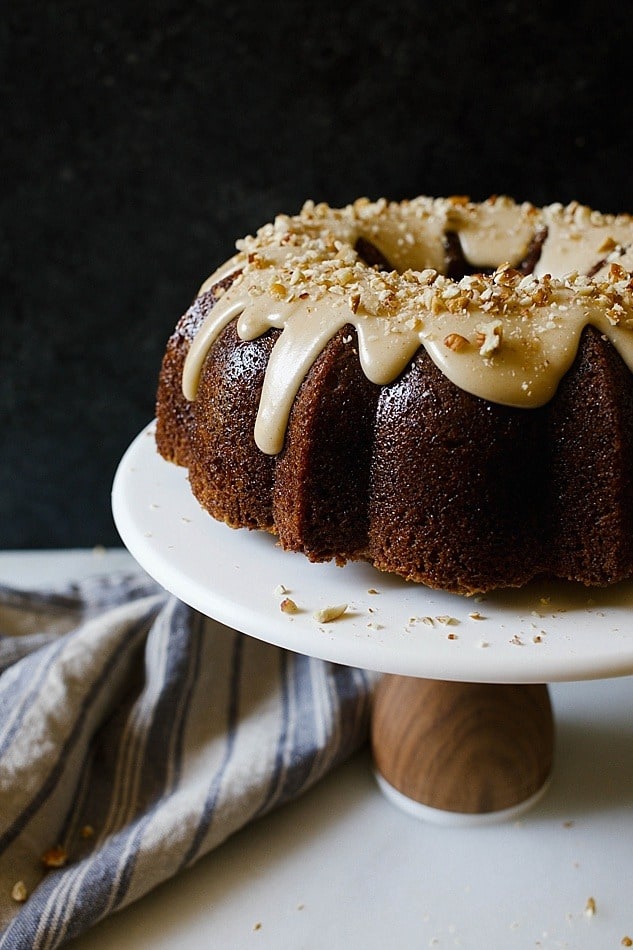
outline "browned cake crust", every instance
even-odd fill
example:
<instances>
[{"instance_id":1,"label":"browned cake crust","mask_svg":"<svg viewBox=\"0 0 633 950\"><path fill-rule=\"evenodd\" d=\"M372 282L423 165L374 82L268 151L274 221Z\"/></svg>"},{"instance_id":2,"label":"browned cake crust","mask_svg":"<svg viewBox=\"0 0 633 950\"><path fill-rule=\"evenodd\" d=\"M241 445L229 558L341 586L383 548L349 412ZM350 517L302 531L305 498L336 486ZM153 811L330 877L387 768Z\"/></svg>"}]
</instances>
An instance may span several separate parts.
<instances>
[{"instance_id":1,"label":"browned cake crust","mask_svg":"<svg viewBox=\"0 0 633 950\"><path fill-rule=\"evenodd\" d=\"M277 331L270 331L266 336L251 342L240 341L233 325L229 326L209 355L200 383L199 398L192 403L183 398L181 382L184 360L192 338L204 317L214 305L216 298L211 290L195 300L170 338L160 374L157 401L157 446L164 458L188 468L192 491L202 506L216 518L234 527L245 527L275 531L272 507L273 475L277 460L258 451L253 438L253 430L265 369Z\"/></svg>"},{"instance_id":2,"label":"browned cake crust","mask_svg":"<svg viewBox=\"0 0 633 950\"><path fill-rule=\"evenodd\" d=\"M498 586L521 585L541 567L544 503L541 480L547 451L544 436L543 410L526 411L487 403L452 385L423 351L417 355L408 371L382 392L378 409L373 460L369 551L375 566L436 587L473 591L488 589L494 577Z\"/></svg>"},{"instance_id":3,"label":"browned cake crust","mask_svg":"<svg viewBox=\"0 0 633 950\"><path fill-rule=\"evenodd\" d=\"M544 483L548 488L549 501L546 569L556 576L579 580L586 584L604 585L629 576L633 569L633 386L631 374L615 350L594 328L588 327L584 332L578 355L571 372L566 375L547 411L547 437L550 459Z\"/></svg>"},{"instance_id":4,"label":"browned cake crust","mask_svg":"<svg viewBox=\"0 0 633 950\"><path fill-rule=\"evenodd\" d=\"M609 341L591 325L583 330L575 361L549 402L538 409L514 408L491 402L458 388L441 372L422 347L395 380L383 386L370 382L359 364L357 332L351 324L338 330L311 366L293 403L281 452L267 455L257 447L253 434L266 369L280 330L273 328L252 340L240 340L234 319L219 334L205 358L195 401L182 396L183 366L188 349L203 320L231 280L227 278L220 289L205 290L181 320L167 346L160 375L157 402L157 446L164 457L188 468L192 491L205 510L231 526L264 529L277 535L284 549L304 552L312 561L365 559L380 569L433 587L470 593L523 584L542 573L591 585L609 585L633 573L633 384L631 372Z\"/></svg>"}]
</instances>

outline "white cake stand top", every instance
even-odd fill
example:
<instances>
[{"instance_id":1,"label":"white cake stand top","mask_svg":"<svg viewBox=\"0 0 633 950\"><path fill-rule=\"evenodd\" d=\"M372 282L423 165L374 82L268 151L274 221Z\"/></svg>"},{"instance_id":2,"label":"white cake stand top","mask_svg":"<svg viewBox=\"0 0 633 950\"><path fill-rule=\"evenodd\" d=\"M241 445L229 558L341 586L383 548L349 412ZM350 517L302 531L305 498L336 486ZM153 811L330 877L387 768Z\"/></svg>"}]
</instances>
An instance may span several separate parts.
<instances>
[{"instance_id":1,"label":"white cake stand top","mask_svg":"<svg viewBox=\"0 0 633 950\"><path fill-rule=\"evenodd\" d=\"M633 582L591 591L572 584L534 583L521 590L497 592L478 599L443 593L379 572L367 564L356 563L340 568L332 564L312 564L303 556L282 551L267 533L231 529L209 517L192 496L185 471L163 460L155 449L153 422L138 435L121 460L112 488L113 515L121 538L138 563L164 588L204 614L252 636L303 654L367 669L426 678L491 683L556 682L633 674ZM342 617L328 623L316 618L320 609L347 604ZM280 603L287 597L297 605L297 613L284 613Z\"/></svg>"}]
</instances>

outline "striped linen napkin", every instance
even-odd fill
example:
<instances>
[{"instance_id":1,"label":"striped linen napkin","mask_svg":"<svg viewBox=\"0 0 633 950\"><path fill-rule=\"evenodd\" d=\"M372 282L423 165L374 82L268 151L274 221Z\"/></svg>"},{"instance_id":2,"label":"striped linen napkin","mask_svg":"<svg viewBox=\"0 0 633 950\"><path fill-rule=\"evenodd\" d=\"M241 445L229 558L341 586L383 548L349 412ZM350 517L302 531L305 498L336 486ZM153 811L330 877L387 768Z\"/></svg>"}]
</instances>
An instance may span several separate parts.
<instances>
[{"instance_id":1,"label":"striped linen napkin","mask_svg":"<svg viewBox=\"0 0 633 950\"><path fill-rule=\"evenodd\" d=\"M86 579L62 591L33 593L0 588L0 950L49 950L80 934L103 917L127 905L204 855L248 822L302 793L365 741L373 676L365 672L298 655L243 635L201 616L139 573Z\"/></svg>"}]
</instances>

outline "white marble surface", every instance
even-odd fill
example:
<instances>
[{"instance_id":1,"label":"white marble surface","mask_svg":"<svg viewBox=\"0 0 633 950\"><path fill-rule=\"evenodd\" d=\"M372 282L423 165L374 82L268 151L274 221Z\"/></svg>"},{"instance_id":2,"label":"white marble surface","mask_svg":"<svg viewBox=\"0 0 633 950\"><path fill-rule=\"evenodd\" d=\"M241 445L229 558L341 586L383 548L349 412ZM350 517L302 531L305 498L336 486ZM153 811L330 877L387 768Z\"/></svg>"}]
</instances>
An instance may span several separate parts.
<instances>
[{"instance_id":1,"label":"white marble surface","mask_svg":"<svg viewBox=\"0 0 633 950\"><path fill-rule=\"evenodd\" d=\"M70 944L76 950L151 950L196 950L202 948L282 950L383 950L387 948L468 948L486 950L541 947L592 950L621 947L624 937L633 935L633 677L553 685L551 691L557 725L557 747L553 779L546 797L519 821L478 828L438 827L420 822L395 808L381 795L372 776L369 755L362 753L336 771L300 800L246 828L191 869ZM131 563L126 553L63 552L16 554L0 553L0 579L27 586ZM595 915L585 913L589 897L595 899Z\"/></svg>"}]
</instances>

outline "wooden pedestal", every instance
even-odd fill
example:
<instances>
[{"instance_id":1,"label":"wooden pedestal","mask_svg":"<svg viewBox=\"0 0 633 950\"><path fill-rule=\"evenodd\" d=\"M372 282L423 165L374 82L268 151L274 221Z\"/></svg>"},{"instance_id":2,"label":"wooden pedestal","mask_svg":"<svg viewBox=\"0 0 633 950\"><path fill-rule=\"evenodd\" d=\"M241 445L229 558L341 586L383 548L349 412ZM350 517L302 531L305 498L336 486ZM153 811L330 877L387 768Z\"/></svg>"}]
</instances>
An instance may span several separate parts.
<instances>
[{"instance_id":1,"label":"wooden pedestal","mask_svg":"<svg viewBox=\"0 0 633 950\"><path fill-rule=\"evenodd\" d=\"M389 785L414 802L447 812L474 815L483 815L510 809L535 796L546 782L552 768L554 741L554 725L547 685L493 685L427 680L387 674L378 684L372 718L371 742L376 769Z\"/></svg>"}]
</instances>

